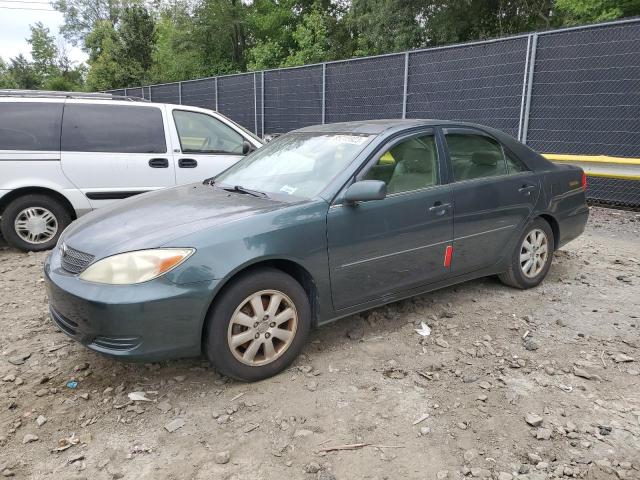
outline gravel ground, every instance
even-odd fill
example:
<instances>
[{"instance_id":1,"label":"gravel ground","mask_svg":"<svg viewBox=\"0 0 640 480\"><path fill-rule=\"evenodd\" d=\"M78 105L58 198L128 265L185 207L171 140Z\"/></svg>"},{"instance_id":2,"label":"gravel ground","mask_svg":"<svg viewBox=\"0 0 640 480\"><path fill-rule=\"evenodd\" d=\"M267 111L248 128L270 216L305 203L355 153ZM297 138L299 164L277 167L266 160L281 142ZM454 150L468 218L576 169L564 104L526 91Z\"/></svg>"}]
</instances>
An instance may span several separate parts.
<instances>
[{"instance_id":1,"label":"gravel ground","mask_svg":"<svg viewBox=\"0 0 640 480\"><path fill-rule=\"evenodd\" d=\"M548 278L540 287L527 291L512 290L489 278L438 291L351 317L312 332L304 354L283 374L260 383L244 384L221 377L201 358L153 364L124 364L95 354L67 339L49 320L41 271L45 254L26 254L0 247L0 476L20 478L163 479L458 479L463 477L540 480L559 477L640 479L640 214L593 208L586 234L558 252ZM415 330L422 320L431 327L431 334L423 338Z\"/></svg>"}]
</instances>

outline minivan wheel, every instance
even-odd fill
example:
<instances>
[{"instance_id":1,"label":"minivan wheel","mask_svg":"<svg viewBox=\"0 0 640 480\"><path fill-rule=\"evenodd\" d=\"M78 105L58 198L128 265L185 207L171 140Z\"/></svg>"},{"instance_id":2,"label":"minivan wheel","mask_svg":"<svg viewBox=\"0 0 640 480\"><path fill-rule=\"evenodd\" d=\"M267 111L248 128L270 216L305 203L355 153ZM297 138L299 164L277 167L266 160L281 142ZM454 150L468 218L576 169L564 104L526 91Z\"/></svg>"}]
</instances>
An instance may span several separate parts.
<instances>
[{"instance_id":1,"label":"minivan wheel","mask_svg":"<svg viewBox=\"0 0 640 480\"><path fill-rule=\"evenodd\" d=\"M293 278L280 270L269 268L248 272L235 280L215 299L213 307L208 315L205 342L205 354L220 373L244 381L256 381L270 377L286 369L297 356L303 347L311 325L311 313L308 297L301 285Z\"/></svg>"},{"instance_id":2,"label":"minivan wheel","mask_svg":"<svg viewBox=\"0 0 640 480\"><path fill-rule=\"evenodd\" d=\"M516 245L509 270L499 275L500 280L507 285L517 288L526 289L537 286L546 276L550 268L554 250L554 239L553 232L550 226L544 219L536 218L524 230Z\"/></svg>"},{"instance_id":3,"label":"minivan wheel","mask_svg":"<svg viewBox=\"0 0 640 480\"><path fill-rule=\"evenodd\" d=\"M34 194L19 197L10 202L2 213L0 225L3 237L13 247L26 251L39 251L51 249L55 246L60 234L71 222L71 216L63 205L58 201L46 195Z\"/></svg>"}]
</instances>

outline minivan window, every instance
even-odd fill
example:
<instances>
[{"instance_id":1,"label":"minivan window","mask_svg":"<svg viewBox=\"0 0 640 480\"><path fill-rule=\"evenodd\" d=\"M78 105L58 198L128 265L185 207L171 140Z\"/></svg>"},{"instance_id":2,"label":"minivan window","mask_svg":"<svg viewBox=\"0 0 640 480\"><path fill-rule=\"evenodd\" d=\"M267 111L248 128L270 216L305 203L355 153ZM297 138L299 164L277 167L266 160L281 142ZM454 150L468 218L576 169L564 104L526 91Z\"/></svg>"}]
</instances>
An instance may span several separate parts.
<instances>
[{"instance_id":1,"label":"minivan window","mask_svg":"<svg viewBox=\"0 0 640 480\"><path fill-rule=\"evenodd\" d=\"M65 105L62 131L62 151L97 152L130 153L166 153L167 149L162 114L160 108L122 105L85 104L69 104Z\"/></svg>"},{"instance_id":2,"label":"minivan window","mask_svg":"<svg viewBox=\"0 0 640 480\"><path fill-rule=\"evenodd\" d=\"M1 102L0 107L0 150L51 151L60 151L60 134L63 104L59 103L31 102Z\"/></svg>"},{"instance_id":3,"label":"minivan window","mask_svg":"<svg viewBox=\"0 0 640 480\"><path fill-rule=\"evenodd\" d=\"M234 130L212 116L203 113L180 110L174 110L173 114L182 150L183 153L222 154L232 154L237 155L242 154L244 138Z\"/></svg>"}]
</instances>

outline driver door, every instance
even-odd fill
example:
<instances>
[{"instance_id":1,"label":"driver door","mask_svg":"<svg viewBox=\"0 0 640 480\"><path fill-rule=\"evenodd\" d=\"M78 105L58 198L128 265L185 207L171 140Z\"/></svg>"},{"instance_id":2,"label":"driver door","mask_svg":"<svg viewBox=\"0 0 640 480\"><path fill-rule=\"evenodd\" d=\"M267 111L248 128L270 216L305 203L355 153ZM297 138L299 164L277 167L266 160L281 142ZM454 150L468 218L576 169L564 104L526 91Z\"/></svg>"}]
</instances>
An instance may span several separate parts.
<instances>
[{"instance_id":1,"label":"driver door","mask_svg":"<svg viewBox=\"0 0 640 480\"><path fill-rule=\"evenodd\" d=\"M216 175L237 162L243 157L242 152L245 137L236 130L213 115L203 112L188 110L177 107L169 109L169 119L172 129L173 154L176 174L176 181L177 185L199 182Z\"/></svg>"}]
</instances>

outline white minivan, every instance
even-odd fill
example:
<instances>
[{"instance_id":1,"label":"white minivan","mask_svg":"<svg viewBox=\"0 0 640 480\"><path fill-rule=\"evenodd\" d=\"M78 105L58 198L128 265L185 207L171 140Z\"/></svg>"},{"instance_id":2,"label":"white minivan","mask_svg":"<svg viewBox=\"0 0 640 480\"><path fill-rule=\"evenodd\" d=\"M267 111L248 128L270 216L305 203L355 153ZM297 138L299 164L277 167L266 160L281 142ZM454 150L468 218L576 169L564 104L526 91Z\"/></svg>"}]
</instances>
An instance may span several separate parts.
<instances>
[{"instance_id":1,"label":"white minivan","mask_svg":"<svg viewBox=\"0 0 640 480\"><path fill-rule=\"evenodd\" d=\"M98 94L0 90L0 224L3 238L11 245L24 250L36 251L50 249L56 244L58 236L71 221L83 214L117 200L145 192L176 185L202 181L223 171L248 153L262 146L262 140L216 111L189 106L153 103L135 98Z\"/></svg>"}]
</instances>

